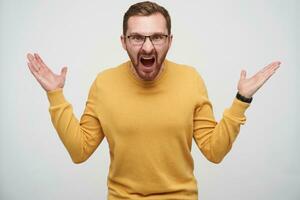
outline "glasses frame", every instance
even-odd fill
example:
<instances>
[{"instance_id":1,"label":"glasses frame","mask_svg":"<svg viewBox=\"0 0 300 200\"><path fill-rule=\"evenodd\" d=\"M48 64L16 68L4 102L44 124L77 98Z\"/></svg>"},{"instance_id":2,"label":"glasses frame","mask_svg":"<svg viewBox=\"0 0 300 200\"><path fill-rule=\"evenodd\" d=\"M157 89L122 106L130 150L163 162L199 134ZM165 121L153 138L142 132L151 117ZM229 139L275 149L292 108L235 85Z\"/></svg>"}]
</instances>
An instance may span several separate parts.
<instances>
[{"instance_id":1,"label":"glasses frame","mask_svg":"<svg viewBox=\"0 0 300 200\"><path fill-rule=\"evenodd\" d=\"M165 34L157 34L147 35L135 34L131 34L133 35L129 35L125 37L128 38L130 43L133 45L138 46L143 46L147 38L149 38L149 39L153 46L154 45L162 45L160 44L154 44L151 37L156 36L158 35L163 36L166 38L167 38L171 35ZM132 44L130 41L130 37L134 37L132 36L140 36L144 37L144 39L143 43L139 44Z\"/></svg>"}]
</instances>

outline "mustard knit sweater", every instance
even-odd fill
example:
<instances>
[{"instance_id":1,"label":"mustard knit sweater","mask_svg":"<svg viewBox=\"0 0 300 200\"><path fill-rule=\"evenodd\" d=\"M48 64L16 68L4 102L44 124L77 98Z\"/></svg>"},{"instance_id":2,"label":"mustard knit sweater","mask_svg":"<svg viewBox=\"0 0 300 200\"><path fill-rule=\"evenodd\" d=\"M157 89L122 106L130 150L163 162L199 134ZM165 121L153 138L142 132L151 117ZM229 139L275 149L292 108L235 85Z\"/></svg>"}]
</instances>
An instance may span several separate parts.
<instances>
[{"instance_id":1,"label":"mustard knit sweater","mask_svg":"<svg viewBox=\"0 0 300 200\"><path fill-rule=\"evenodd\" d=\"M62 89L46 92L50 103L50 111L52 122L59 136L69 153L74 163L81 163L88 159L105 137L109 145L110 161L109 175L107 179L108 191L107 199L112 200L134 199L139 200L194 200L198 199L197 181L193 173L194 163L191 154L192 139L194 139L199 149L210 162L219 163L229 151L240 130L240 125L244 124L246 119L244 114L249 104L234 98L231 106L223 112L223 116L218 124L215 120L212 105L208 98L206 87L201 77L193 67L177 64L165 59L164 69L154 81L144 81L136 77L132 72L130 66L132 62L128 61L116 67L105 70L98 75L91 87L84 112L79 121L74 117L72 106L64 97Z\"/></svg>"}]
</instances>

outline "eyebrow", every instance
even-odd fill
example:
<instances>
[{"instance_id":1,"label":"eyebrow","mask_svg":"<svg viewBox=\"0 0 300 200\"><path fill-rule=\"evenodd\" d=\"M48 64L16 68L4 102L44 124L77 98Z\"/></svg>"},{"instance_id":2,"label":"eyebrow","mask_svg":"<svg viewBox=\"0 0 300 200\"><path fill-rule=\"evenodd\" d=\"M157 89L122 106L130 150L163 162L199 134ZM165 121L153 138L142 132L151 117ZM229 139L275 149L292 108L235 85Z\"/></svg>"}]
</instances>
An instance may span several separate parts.
<instances>
[{"instance_id":1,"label":"eyebrow","mask_svg":"<svg viewBox=\"0 0 300 200\"><path fill-rule=\"evenodd\" d=\"M135 32L133 32L128 35L140 35L147 36L141 33ZM154 32L151 34L150 35L162 34L167 35L166 33L160 32ZM149 35L148 33L147 35Z\"/></svg>"}]
</instances>

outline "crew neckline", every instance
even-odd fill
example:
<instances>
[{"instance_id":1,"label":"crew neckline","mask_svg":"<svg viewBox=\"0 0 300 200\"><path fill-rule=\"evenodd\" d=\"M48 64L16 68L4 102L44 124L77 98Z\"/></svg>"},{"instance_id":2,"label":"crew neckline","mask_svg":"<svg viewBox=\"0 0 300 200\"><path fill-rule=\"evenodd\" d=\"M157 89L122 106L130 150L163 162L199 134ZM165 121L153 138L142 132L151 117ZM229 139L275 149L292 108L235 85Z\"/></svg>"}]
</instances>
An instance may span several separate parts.
<instances>
[{"instance_id":1,"label":"crew neckline","mask_svg":"<svg viewBox=\"0 0 300 200\"><path fill-rule=\"evenodd\" d=\"M131 66L132 64L131 60L126 63L126 69L128 76L129 74L130 79L134 81L137 84L143 87L152 87L156 85L162 81L166 75L167 72L169 67L169 62L166 58L163 63L163 68L162 70L154 80L150 81L145 81L137 77L132 70Z\"/></svg>"}]
</instances>

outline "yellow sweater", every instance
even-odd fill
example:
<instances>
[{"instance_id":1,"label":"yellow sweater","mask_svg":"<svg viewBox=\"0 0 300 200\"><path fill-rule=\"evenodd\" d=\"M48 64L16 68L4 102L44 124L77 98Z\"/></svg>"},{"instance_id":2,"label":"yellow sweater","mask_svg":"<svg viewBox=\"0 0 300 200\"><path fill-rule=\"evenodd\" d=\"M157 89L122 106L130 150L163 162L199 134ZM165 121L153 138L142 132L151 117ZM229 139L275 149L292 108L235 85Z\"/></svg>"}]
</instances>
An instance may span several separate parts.
<instances>
[{"instance_id":1,"label":"yellow sweater","mask_svg":"<svg viewBox=\"0 0 300 200\"><path fill-rule=\"evenodd\" d=\"M108 142L111 162L107 181L108 187L108 200L134 199L139 200L194 200L198 199L197 181L193 175L194 165L191 153L192 137L206 158L214 163L219 163L229 151L240 130L240 125L245 123L246 118L244 114L249 105L235 98L230 108L226 109L219 123L215 121L212 106L208 98L206 87L201 77L193 67L178 64L165 60L164 69L156 80L148 82L143 81L135 76L130 69L130 61L113 68L105 70L99 74L91 87L84 112L79 122L74 115L71 104L64 98L62 89L55 90L47 93L50 104L49 110L53 124L70 155L74 163L80 163L88 159L105 137Z\"/></svg>"}]
</instances>

